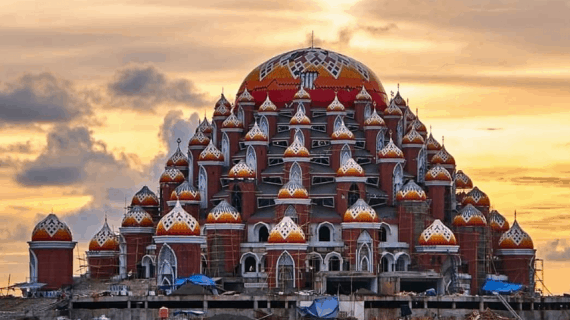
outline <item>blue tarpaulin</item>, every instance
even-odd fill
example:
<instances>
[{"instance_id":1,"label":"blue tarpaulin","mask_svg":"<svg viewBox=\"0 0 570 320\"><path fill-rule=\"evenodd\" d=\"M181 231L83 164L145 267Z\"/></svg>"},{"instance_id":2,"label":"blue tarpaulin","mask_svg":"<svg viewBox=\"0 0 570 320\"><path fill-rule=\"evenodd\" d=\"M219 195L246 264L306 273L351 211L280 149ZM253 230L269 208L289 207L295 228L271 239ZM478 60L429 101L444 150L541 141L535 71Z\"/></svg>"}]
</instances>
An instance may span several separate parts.
<instances>
[{"instance_id":1,"label":"blue tarpaulin","mask_svg":"<svg viewBox=\"0 0 570 320\"><path fill-rule=\"evenodd\" d=\"M216 285L214 280L204 275L200 274L196 274L186 278L177 278L174 285L178 287L188 282L198 285L202 286L211 287L215 287L215 284Z\"/></svg>"},{"instance_id":2,"label":"blue tarpaulin","mask_svg":"<svg viewBox=\"0 0 570 320\"><path fill-rule=\"evenodd\" d=\"M304 316L321 319L331 319L336 318L339 310L339 303L337 297L322 297L314 300L310 307L298 307L298 311Z\"/></svg>"},{"instance_id":3,"label":"blue tarpaulin","mask_svg":"<svg viewBox=\"0 0 570 320\"><path fill-rule=\"evenodd\" d=\"M484 285L483 284L482 290L489 293L496 292L500 294L508 294L522 290L523 286L524 285L518 284L505 282L493 280L487 280Z\"/></svg>"}]
</instances>

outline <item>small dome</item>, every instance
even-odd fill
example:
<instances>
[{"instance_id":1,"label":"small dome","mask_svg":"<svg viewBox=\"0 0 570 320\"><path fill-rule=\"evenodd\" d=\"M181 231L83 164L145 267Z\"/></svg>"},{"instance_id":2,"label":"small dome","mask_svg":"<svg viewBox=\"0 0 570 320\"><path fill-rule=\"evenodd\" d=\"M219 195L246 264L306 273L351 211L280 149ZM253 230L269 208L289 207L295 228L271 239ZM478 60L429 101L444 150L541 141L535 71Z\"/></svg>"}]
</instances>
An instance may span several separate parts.
<instances>
[{"instance_id":1,"label":"small dome","mask_svg":"<svg viewBox=\"0 0 570 320\"><path fill-rule=\"evenodd\" d=\"M103 227L94 235L89 244L89 251L119 251L119 243L117 235L112 231L108 225L106 218Z\"/></svg>"},{"instance_id":2,"label":"small dome","mask_svg":"<svg viewBox=\"0 0 570 320\"><path fill-rule=\"evenodd\" d=\"M486 217L477 209L473 205L469 204L464 207L454 219L452 224L455 226L481 226L483 227L487 225Z\"/></svg>"},{"instance_id":3,"label":"small dome","mask_svg":"<svg viewBox=\"0 0 570 320\"><path fill-rule=\"evenodd\" d=\"M404 155L402 151L395 145L391 137L390 136L390 140L388 144L378 152L378 157L382 159L386 159L399 158L403 159Z\"/></svg>"},{"instance_id":4,"label":"small dome","mask_svg":"<svg viewBox=\"0 0 570 320\"><path fill-rule=\"evenodd\" d=\"M170 196L170 200L173 201L177 200L184 201L200 201L201 197L200 196L200 192L190 184L188 180L185 180L184 182L175 188L172 192Z\"/></svg>"},{"instance_id":5,"label":"small dome","mask_svg":"<svg viewBox=\"0 0 570 320\"><path fill-rule=\"evenodd\" d=\"M277 107L276 106L270 99L268 93L266 99L260 106L259 105L258 112L275 112L277 111Z\"/></svg>"},{"instance_id":6,"label":"small dome","mask_svg":"<svg viewBox=\"0 0 570 320\"><path fill-rule=\"evenodd\" d=\"M244 88L244 91L240 94L238 98L238 102L253 102L254 100L253 96L251 95L247 89L248 88Z\"/></svg>"},{"instance_id":7,"label":"small dome","mask_svg":"<svg viewBox=\"0 0 570 320\"><path fill-rule=\"evenodd\" d=\"M432 224L421 233L419 240L419 245L429 246L440 245L456 245L457 243L456 239L452 231L446 226L438 219L435 219Z\"/></svg>"},{"instance_id":8,"label":"small dome","mask_svg":"<svg viewBox=\"0 0 570 320\"><path fill-rule=\"evenodd\" d=\"M268 137L267 136L260 128L257 123L258 122L254 122L254 124L252 128L245 136L245 141L268 141Z\"/></svg>"},{"instance_id":9,"label":"small dome","mask_svg":"<svg viewBox=\"0 0 570 320\"><path fill-rule=\"evenodd\" d=\"M162 183L182 183L185 179L184 175L183 174L179 169L173 168L172 167L166 169L161 176L159 182Z\"/></svg>"},{"instance_id":10,"label":"small dome","mask_svg":"<svg viewBox=\"0 0 570 320\"><path fill-rule=\"evenodd\" d=\"M393 98L392 101L389 105L384 111L384 116L393 116L402 117L403 115L403 114L400 108L395 104Z\"/></svg>"},{"instance_id":11,"label":"small dome","mask_svg":"<svg viewBox=\"0 0 570 320\"><path fill-rule=\"evenodd\" d=\"M158 206L159 204L159 200L155 193L152 192L147 186L143 186L140 191L139 191L134 195L132 199L131 206Z\"/></svg>"},{"instance_id":12,"label":"small dome","mask_svg":"<svg viewBox=\"0 0 570 320\"><path fill-rule=\"evenodd\" d=\"M431 163L434 164L451 165L455 165L455 160L452 155L447 152L444 145L442 147L431 159Z\"/></svg>"},{"instance_id":13,"label":"small dome","mask_svg":"<svg viewBox=\"0 0 570 320\"><path fill-rule=\"evenodd\" d=\"M198 161L224 161L224 157L221 151L216 148L213 144L211 140L209 144L202 152L201 152L198 158Z\"/></svg>"},{"instance_id":14,"label":"small dome","mask_svg":"<svg viewBox=\"0 0 570 320\"><path fill-rule=\"evenodd\" d=\"M186 167L189 165L189 161L187 157L184 153L181 152L180 147L178 147L176 151L173 154L168 160L166 165L169 166Z\"/></svg>"},{"instance_id":15,"label":"small dome","mask_svg":"<svg viewBox=\"0 0 570 320\"><path fill-rule=\"evenodd\" d=\"M306 243L305 235L301 228L289 217L284 217L280 222L271 229L268 239L268 243Z\"/></svg>"},{"instance_id":16,"label":"small dome","mask_svg":"<svg viewBox=\"0 0 570 320\"><path fill-rule=\"evenodd\" d=\"M281 199L308 199L309 197L307 190L301 185L293 181L290 181L287 183L279 190L278 194L278 198Z\"/></svg>"},{"instance_id":17,"label":"small dome","mask_svg":"<svg viewBox=\"0 0 570 320\"><path fill-rule=\"evenodd\" d=\"M427 135L427 129L425 125L417 118L416 119L412 121L408 127L408 130L411 130L413 127L417 132L422 133L426 133Z\"/></svg>"},{"instance_id":18,"label":"small dome","mask_svg":"<svg viewBox=\"0 0 570 320\"><path fill-rule=\"evenodd\" d=\"M199 125L197 129L205 134L208 134L212 133L213 129L209 122L208 122L207 118L204 118L204 119Z\"/></svg>"},{"instance_id":19,"label":"small dome","mask_svg":"<svg viewBox=\"0 0 570 320\"><path fill-rule=\"evenodd\" d=\"M497 211L493 209L490 213L491 219L490 217L490 222L489 224L493 231L498 232L504 232L508 230L509 230L509 224L507 220Z\"/></svg>"},{"instance_id":20,"label":"small dome","mask_svg":"<svg viewBox=\"0 0 570 320\"><path fill-rule=\"evenodd\" d=\"M131 206L123 218L121 226L124 227L153 227L154 225L153 220L149 213L139 206Z\"/></svg>"},{"instance_id":21,"label":"small dome","mask_svg":"<svg viewBox=\"0 0 570 320\"><path fill-rule=\"evenodd\" d=\"M406 102L401 96L399 90L398 90L395 96L392 100L396 106L401 107L403 107L402 108L407 106Z\"/></svg>"},{"instance_id":22,"label":"small dome","mask_svg":"<svg viewBox=\"0 0 570 320\"><path fill-rule=\"evenodd\" d=\"M371 101L372 99L371 95L368 92L363 85L361 90L356 96L355 100L360 101Z\"/></svg>"},{"instance_id":23,"label":"small dome","mask_svg":"<svg viewBox=\"0 0 570 320\"><path fill-rule=\"evenodd\" d=\"M331 139L336 140L353 140L355 137L353 133L345 126L344 121L342 121L340 125L337 128L331 135Z\"/></svg>"},{"instance_id":24,"label":"small dome","mask_svg":"<svg viewBox=\"0 0 570 320\"><path fill-rule=\"evenodd\" d=\"M424 138L418 133L414 127L412 127L410 131L404 136L402 140L402 144L424 144Z\"/></svg>"},{"instance_id":25,"label":"small dome","mask_svg":"<svg viewBox=\"0 0 570 320\"><path fill-rule=\"evenodd\" d=\"M345 111L345 108L343 104L338 100L338 96L336 92L335 95L335 97L333 101L329 104L327 108L327 112L338 112Z\"/></svg>"},{"instance_id":26,"label":"small dome","mask_svg":"<svg viewBox=\"0 0 570 320\"><path fill-rule=\"evenodd\" d=\"M403 186L398 192L396 196L398 201L425 201L427 198L425 191L412 180L411 180Z\"/></svg>"},{"instance_id":27,"label":"small dome","mask_svg":"<svg viewBox=\"0 0 570 320\"><path fill-rule=\"evenodd\" d=\"M256 174L254 170L250 167L242 160L241 159L238 163L231 168L228 174L228 177L234 179L250 179L256 178Z\"/></svg>"},{"instance_id":28,"label":"small dome","mask_svg":"<svg viewBox=\"0 0 570 320\"><path fill-rule=\"evenodd\" d=\"M407 108L405 108L404 114L406 119L410 124L407 129L410 130L411 126L411 122L413 122L417 118L410 109L408 106Z\"/></svg>"},{"instance_id":29,"label":"small dome","mask_svg":"<svg viewBox=\"0 0 570 320\"><path fill-rule=\"evenodd\" d=\"M200 235L200 227L198 221L191 215L182 208L180 202L177 201L176 205L170 212L160 219L156 229L156 236L196 236Z\"/></svg>"},{"instance_id":30,"label":"small dome","mask_svg":"<svg viewBox=\"0 0 570 320\"><path fill-rule=\"evenodd\" d=\"M223 121L222 126L222 128L238 128L242 129L243 128L243 124L237 117L234 113L232 113Z\"/></svg>"},{"instance_id":31,"label":"small dome","mask_svg":"<svg viewBox=\"0 0 570 320\"><path fill-rule=\"evenodd\" d=\"M295 138L293 142L285 151L283 155L283 157L308 157L311 155L310 154L307 148L301 143L299 139L295 136Z\"/></svg>"},{"instance_id":32,"label":"small dome","mask_svg":"<svg viewBox=\"0 0 570 320\"><path fill-rule=\"evenodd\" d=\"M471 205L478 206L490 206L490 200L488 196L486 194L476 187L474 187L467 195L463 197L462 201L462 205L473 204Z\"/></svg>"},{"instance_id":33,"label":"small dome","mask_svg":"<svg viewBox=\"0 0 570 320\"><path fill-rule=\"evenodd\" d=\"M364 125L365 126L380 126L384 127L386 126L385 122L378 114L375 108L374 107L372 114L365 120Z\"/></svg>"},{"instance_id":34,"label":"small dome","mask_svg":"<svg viewBox=\"0 0 570 320\"><path fill-rule=\"evenodd\" d=\"M459 189L469 189L473 188L473 184L471 180L463 171L459 170L456 174L455 178L456 188Z\"/></svg>"},{"instance_id":35,"label":"small dome","mask_svg":"<svg viewBox=\"0 0 570 320\"><path fill-rule=\"evenodd\" d=\"M499 241L499 249L534 249L533 241L529 235L521 228L516 220L515 220L512 227L507 231L503 233Z\"/></svg>"},{"instance_id":36,"label":"small dome","mask_svg":"<svg viewBox=\"0 0 570 320\"><path fill-rule=\"evenodd\" d=\"M309 125L311 124L311 120L305 115L302 108L298 108L297 112L295 114L291 119L289 124L292 125Z\"/></svg>"},{"instance_id":37,"label":"small dome","mask_svg":"<svg viewBox=\"0 0 570 320\"><path fill-rule=\"evenodd\" d=\"M207 223L241 223L242 221L240 213L232 206L225 200L223 200L210 211L207 217Z\"/></svg>"},{"instance_id":38,"label":"small dome","mask_svg":"<svg viewBox=\"0 0 570 320\"><path fill-rule=\"evenodd\" d=\"M197 130L196 132L190 140L189 142L189 146L207 146L210 142L210 138L209 138L201 131Z\"/></svg>"},{"instance_id":39,"label":"small dome","mask_svg":"<svg viewBox=\"0 0 570 320\"><path fill-rule=\"evenodd\" d=\"M374 222L378 222L378 217L374 209L366 203L363 199L359 198L351 207L347 209L343 217L343 221L348 223L353 222L367 223Z\"/></svg>"},{"instance_id":40,"label":"small dome","mask_svg":"<svg viewBox=\"0 0 570 320\"><path fill-rule=\"evenodd\" d=\"M230 102L226 99L223 93L222 93L220 99L216 102L215 106L215 110L213 116L223 116L225 117L230 115L231 111L231 106Z\"/></svg>"},{"instance_id":41,"label":"small dome","mask_svg":"<svg viewBox=\"0 0 570 320\"><path fill-rule=\"evenodd\" d=\"M440 143L435 139L431 133L430 133L426 141L426 147L428 151L437 151L441 150L442 147Z\"/></svg>"},{"instance_id":42,"label":"small dome","mask_svg":"<svg viewBox=\"0 0 570 320\"><path fill-rule=\"evenodd\" d=\"M439 165L437 165L428 170L428 171L425 176L425 181L452 181L452 178L447 169L446 169Z\"/></svg>"},{"instance_id":43,"label":"small dome","mask_svg":"<svg viewBox=\"0 0 570 320\"><path fill-rule=\"evenodd\" d=\"M305 90L301 84L300 88L295 94L293 98L293 100L300 99L310 99L310 96L308 92L306 91Z\"/></svg>"},{"instance_id":44,"label":"small dome","mask_svg":"<svg viewBox=\"0 0 570 320\"><path fill-rule=\"evenodd\" d=\"M353 158L349 158L337 171L337 177L362 177L366 174L365 173L363 169Z\"/></svg>"},{"instance_id":45,"label":"small dome","mask_svg":"<svg viewBox=\"0 0 570 320\"><path fill-rule=\"evenodd\" d=\"M35 227L32 233L31 241L72 241L72 234L70 230L67 225L59 220L56 215L52 213L38 223Z\"/></svg>"}]
</instances>

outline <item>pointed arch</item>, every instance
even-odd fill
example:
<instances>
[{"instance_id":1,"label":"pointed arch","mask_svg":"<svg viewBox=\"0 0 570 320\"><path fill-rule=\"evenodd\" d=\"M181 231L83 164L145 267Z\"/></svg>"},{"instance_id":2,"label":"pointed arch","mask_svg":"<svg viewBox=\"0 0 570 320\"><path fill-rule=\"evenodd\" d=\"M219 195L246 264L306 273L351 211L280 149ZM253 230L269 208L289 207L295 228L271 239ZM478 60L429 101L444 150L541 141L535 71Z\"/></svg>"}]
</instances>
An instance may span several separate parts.
<instances>
[{"instance_id":1,"label":"pointed arch","mask_svg":"<svg viewBox=\"0 0 570 320\"><path fill-rule=\"evenodd\" d=\"M364 110L364 119L366 119L371 116L372 112L370 103L367 103Z\"/></svg>"},{"instance_id":2,"label":"pointed arch","mask_svg":"<svg viewBox=\"0 0 570 320\"><path fill-rule=\"evenodd\" d=\"M253 146L249 145L251 146L248 146L246 156L246 164L257 173L257 159L256 152Z\"/></svg>"},{"instance_id":3,"label":"pointed arch","mask_svg":"<svg viewBox=\"0 0 570 320\"><path fill-rule=\"evenodd\" d=\"M222 131L221 151L223 155L224 159L224 166L229 166L230 160L230 153L229 155L230 149L230 141L228 136L227 133L223 132Z\"/></svg>"},{"instance_id":4,"label":"pointed arch","mask_svg":"<svg viewBox=\"0 0 570 320\"><path fill-rule=\"evenodd\" d=\"M148 255L144 255L142 259L141 264L144 269L144 278L148 279L154 277L154 274L155 264L153 259L154 258Z\"/></svg>"},{"instance_id":5,"label":"pointed arch","mask_svg":"<svg viewBox=\"0 0 570 320\"><path fill-rule=\"evenodd\" d=\"M284 214L285 217L289 217L296 223L298 223L298 214L294 206L293 205L289 205L285 211Z\"/></svg>"},{"instance_id":6,"label":"pointed arch","mask_svg":"<svg viewBox=\"0 0 570 320\"><path fill-rule=\"evenodd\" d=\"M189 162L188 169L188 180L193 186L194 184L194 176L193 167L194 169L193 163L194 161L192 153L189 149L188 151L188 164Z\"/></svg>"},{"instance_id":7,"label":"pointed arch","mask_svg":"<svg viewBox=\"0 0 570 320\"><path fill-rule=\"evenodd\" d=\"M404 133L404 120L402 119L401 118L398 122L397 128L396 131L396 142L398 146L401 146L402 141Z\"/></svg>"},{"instance_id":8,"label":"pointed arch","mask_svg":"<svg viewBox=\"0 0 570 320\"><path fill-rule=\"evenodd\" d=\"M276 264L276 283L279 288L295 288L295 263L291 255L285 250L279 257Z\"/></svg>"},{"instance_id":9,"label":"pointed arch","mask_svg":"<svg viewBox=\"0 0 570 320\"><path fill-rule=\"evenodd\" d=\"M244 123L245 116L244 115L244 111L242 107L240 106L238 106L237 115L236 115L240 122Z\"/></svg>"},{"instance_id":10,"label":"pointed arch","mask_svg":"<svg viewBox=\"0 0 570 320\"><path fill-rule=\"evenodd\" d=\"M302 170L300 166L297 162L294 162L291 167L290 173L289 176L289 181L293 181L299 184L302 184L302 177L303 175Z\"/></svg>"},{"instance_id":11,"label":"pointed arch","mask_svg":"<svg viewBox=\"0 0 570 320\"><path fill-rule=\"evenodd\" d=\"M337 117L335 119L333 127L333 131L336 131L339 126L343 123L343 117L341 115L337 115Z\"/></svg>"},{"instance_id":12,"label":"pointed arch","mask_svg":"<svg viewBox=\"0 0 570 320\"><path fill-rule=\"evenodd\" d=\"M218 142L218 138L217 133L218 133L217 128L217 126L215 122L213 121L211 122L212 128L212 140L214 144L214 145L219 146Z\"/></svg>"},{"instance_id":13,"label":"pointed arch","mask_svg":"<svg viewBox=\"0 0 570 320\"><path fill-rule=\"evenodd\" d=\"M37 282L38 274L38 261L37 257L35 253L32 249L29 249L30 262L29 263L30 278L30 282Z\"/></svg>"},{"instance_id":14,"label":"pointed arch","mask_svg":"<svg viewBox=\"0 0 570 320\"><path fill-rule=\"evenodd\" d=\"M391 272L393 271L394 261L395 261L394 256L392 253L384 251L381 256L380 263L381 264L379 270L381 272Z\"/></svg>"},{"instance_id":15,"label":"pointed arch","mask_svg":"<svg viewBox=\"0 0 570 320\"><path fill-rule=\"evenodd\" d=\"M201 208L207 208L208 200L207 188L208 184L208 178L207 173L204 167L200 165L199 167L198 186L200 194L200 204Z\"/></svg>"},{"instance_id":16,"label":"pointed arch","mask_svg":"<svg viewBox=\"0 0 570 320\"><path fill-rule=\"evenodd\" d=\"M268 120L265 115L262 115L260 118L260 122L259 126L262 131L264 132L267 137L269 137L269 125Z\"/></svg>"},{"instance_id":17,"label":"pointed arch","mask_svg":"<svg viewBox=\"0 0 570 320\"><path fill-rule=\"evenodd\" d=\"M356 270L366 272L371 272L373 271L372 266L372 254L371 250L370 245L369 243L364 243L360 245L358 253L358 261L359 263Z\"/></svg>"},{"instance_id":18,"label":"pointed arch","mask_svg":"<svg viewBox=\"0 0 570 320\"><path fill-rule=\"evenodd\" d=\"M394 271L407 271L408 267L411 262L410 256L407 253L403 252L398 252L394 257L395 261L394 265L395 267Z\"/></svg>"},{"instance_id":19,"label":"pointed arch","mask_svg":"<svg viewBox=\"0 0 570 320\"><path fill-rule=\"evenodd\" d=\"M377 135L376 140L376 155L385 145L385 130L380 130Z\"/></svg>"},{"instance_id":20,"label":"pointed arch","mask_svg":"<svg viewBox=\"0 0 570 320\"><path fill-rule=\"evenodd\" d=\"M295 138L299 140L303 146L304 144L305 146L305 138L303 133L300 129L296 129L295 132Z\"/></svg>"},{"instance_id":21,"label":"pointed arch","mask_svg":"<svg viewBox=\"0 0 570 320\"><path fill-rule=\"evenodd\" d=\"M238 184L236 183L235 183L232 190L231 195L231 204L237 211L241 213L242 211L242 192Z\"/></svg>"},{"instance_id":22,"label":"pointed arch","mask_svg":"<svg viewBox=\"0 0 570 320\"><path fill-rule=\"evenodd\" d=\"M351 157L352 159L352 153L350 147L346 143L342 148L340 154L340 164L341 166L345 164Z\"/></svg>"},{"instance_id":23,"label":"pointed arch","mask_svg":"<svg viewBox=\"0 0 570 320\"><path fill-rule=\"evenodd\" d=\"M297 109L297 111L302 110L302 112L306 114L306 110L303 104L304 103L299 103Z\"/></svg>"},{"instance_id":24,"label":"pointed arch","mask_svg":"<svg viewBox=\"0 0 570 320\"><path fill-rule=\"evenodd\" d=\"M396 196L398 191L402 188L403 184L403 168L401 163L399 163L394 167L393 174L392 182L393 192L393 198L392 200L394 204L395 202Z\"/></svg>"},{"instance_id":25,"label":"pointed arch","mask_svg":"<svg viewBox=\"0 0 570 320\"><path fill-rule=\"evenodd\" d=\"M161 248L158 258L158 277L157 281L159 285L172 285L177 277L177 258L175 253L172 249L168 244L164 244Z\"/></svg>"},{"instance_id":26,"label":"pointed arch","mask_svg":"<svg viewBox=\"0 0 570 320\"><path fill-rule=\"evenodd\" d=\"M425 182L425 175L427 171L427 153L426 149L424 145L420 150L418 154L417 161L417 180L420 184Z\"/></svg>"},{"instance_id":27,"label":"pointed arch","mask_svg":"<svg viewBox=\"0 0 570 320\"><path fill-rule=\"evenodd\" d=\"M326 267L328 271L342 271L343 259L341 254L337 252L334 251L329 253L325 256L324 262Z\"/></svg>"}]
</instances>

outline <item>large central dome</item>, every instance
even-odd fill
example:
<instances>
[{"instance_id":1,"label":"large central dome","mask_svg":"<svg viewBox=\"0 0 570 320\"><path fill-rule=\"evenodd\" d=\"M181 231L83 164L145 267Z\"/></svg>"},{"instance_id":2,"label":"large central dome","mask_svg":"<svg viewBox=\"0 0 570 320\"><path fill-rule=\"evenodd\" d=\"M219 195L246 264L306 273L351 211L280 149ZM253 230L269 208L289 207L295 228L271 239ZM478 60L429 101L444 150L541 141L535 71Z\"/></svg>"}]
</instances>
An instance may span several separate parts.
<instances>
[{"instance_id":1,"label":"large central dome","mask_svg":"<svg viewBox=\"0 0 570 320\"><path fill-rule=\"evenodd\" d=\"M356 96L364 86L373 99L378 105L380 109L384 109L387 104L387 96L384 88L377 76L365 65L351 58L335 52L318 48L304 48L281 54L266 61L250 72L241 85L238 92L238 97L246 87L255 100L256 104L261 104L269 93L271 101L278 107L283 106L286 102L290 102L302 82L306 91L311 95L312 105L319 107L326 107L334 98L336 90L339 99L345 106L351 106Z\"/></svg>"}]
</instances>

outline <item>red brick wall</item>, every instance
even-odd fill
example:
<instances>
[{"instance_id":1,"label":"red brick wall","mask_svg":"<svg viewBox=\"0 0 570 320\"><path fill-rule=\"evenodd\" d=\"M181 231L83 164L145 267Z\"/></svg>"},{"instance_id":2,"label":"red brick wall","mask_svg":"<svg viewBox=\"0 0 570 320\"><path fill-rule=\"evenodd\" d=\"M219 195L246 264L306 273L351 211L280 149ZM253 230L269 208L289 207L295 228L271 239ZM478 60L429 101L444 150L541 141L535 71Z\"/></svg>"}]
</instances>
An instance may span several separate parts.
<instances>
[{"instance_id":1,"label":"red brick wall","mask_svg":"<svg viewBox=\"0 0 570 320\"><path fill-rule=\"evenodd\" d=\"M428 186L428 198L432 199L431 206L431 214L435 219L439 219L444 222L445 210L445 192L446 186Z\"/></svg>"},{"instance_id":2,"label":"red brick wall","mask_svg":"<svg viewBox=\"0 0 570 320\"><path fill-rule=\"evenodd\" d=\"M177 264L177 277L186 277L195 274L200 273L201 259L201 250L199 244L191 244L173 243L169 245L176 254ZM158 260L160 250L164 244L157 244L157 258ZM157 260L157 267L160 262Z\"/></svg>"},{"instance_id":3,"label":"red brick wall","mask_svg":"<svg viewBox=\"0 0 570 320\"><path fill-rule=\"evenodd\" d=\"M244 230L208 230L207 239L208 246L209 272L213 275L220 275L224 274L228 275L232 275L238 266L241 255L240 250L240 243L244 241Z\"/></svg>"},{"instance_id":4,"label":"red brick wall","mask_svg":"<svg viewBox=\"0 0 570 320\"><path fill-rule=\"evenodd\" d=\"M533 258L533 256L502 256L502 268L501 273L507 275L509 282L518 283L525 285L530 285L529 263Z\"/></svg>"},{"instance_id":5,"label":"red brick wall","mask_svg":"<svg viewBox=\"0 0 570 320\"><path fill-rule=\"evenodd\" d=\"M114 257L88 257L88 261L90 273L91 278L96 279L108 279L113 276L118 275L119 271L119 263L118 254Z\"/></svg>"},{"instance_id":6,"label":"red brick wall","mask_svg":"<svg viewBox=\"0 0 570 320\"><path fill-rule=\"evenodd\" d=\"M32 249L36 256L37 257L38 267L37 273L38 277L37 281L40 283L46 283L46 286L42 288L47 290L60 288L63 286L71 285L73 282L72 278L73 276L73 249Z\"/></svg>"},{"instance_id":7,"label":"red brick wall","mask_svg":"<svg viewBox=\"0 0 570 320\"><path fill-rule=\"evenodd\" d=\"M366 138L365 145L366 149L373 155L375 160L377 155L376 148L376 138L378 134L379 130L377 129L367 129L369 130L365 130L365 140Z\"/></svg>"},{"instance_id":8,"label":"red brick wall","mask_svg":"<svg viewBox=\"0 0 570 320\"><path fill-rule=\"evenodd\" d=\"M392 204L394 198L392 185L393 171L396 163L379 163L380 179L380 189L387 193L388 197L388 204Z\"/></svg>"},{"instance_id":9,"label":"red brick wall","mask_svg":"<svg viewBox=\"0 0 570 320\"><path fill-rule=\"evenodd\" d=\"M403 147L403 151L405 156L406 161L404 165L404 171L405 171L411 174L415 177L417 176L417 160L420 149L421 151L421 146L419 147Z\"/></svg>"},{"instance_id":10,"label":"red brick wall","mask_svg":"<svg viewBox=\"0 0 570 320\"><path fill-rule=\"evenodd\" d=\"M152 244L152 234L123 234L127 245L127 266L126 270L127 272L132 271L135 275L137 270L137 265L142 259L145 254L146 250L146 246Z\"/></svg>"}]
</instances>

